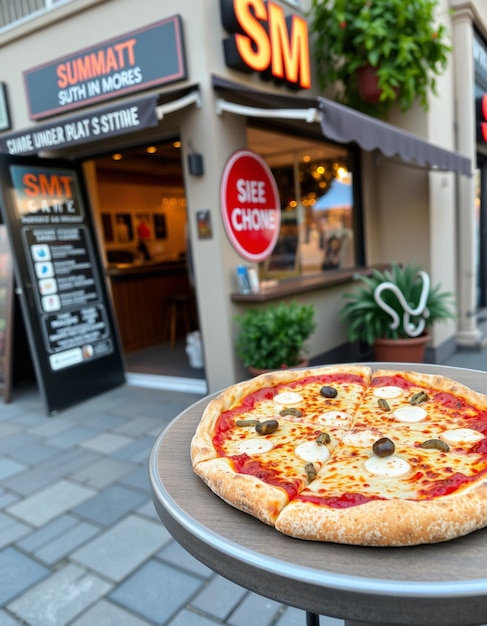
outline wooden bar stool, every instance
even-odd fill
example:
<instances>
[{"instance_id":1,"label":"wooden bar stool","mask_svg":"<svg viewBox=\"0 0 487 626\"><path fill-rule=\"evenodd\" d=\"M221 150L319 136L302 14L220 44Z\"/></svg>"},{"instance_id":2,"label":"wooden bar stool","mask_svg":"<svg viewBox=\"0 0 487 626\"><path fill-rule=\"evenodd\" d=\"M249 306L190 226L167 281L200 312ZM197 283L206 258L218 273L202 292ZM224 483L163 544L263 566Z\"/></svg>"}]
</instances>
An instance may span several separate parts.
<instances>
[{"instance_id":1,"label":"wooden bar stool","mask_svg":"<svg viewBox=\"0 0 487 626\"><path fill-rule=\"evenodd\" d=\"M165 337L169 336L171 350L173 350L175 346L178 323L179 320L182 320L186 333L191 332L190 301L190 295L187 293L181 293L168 296L166 300L167 307L165 317Z\"/></svg>"}]
</instances>

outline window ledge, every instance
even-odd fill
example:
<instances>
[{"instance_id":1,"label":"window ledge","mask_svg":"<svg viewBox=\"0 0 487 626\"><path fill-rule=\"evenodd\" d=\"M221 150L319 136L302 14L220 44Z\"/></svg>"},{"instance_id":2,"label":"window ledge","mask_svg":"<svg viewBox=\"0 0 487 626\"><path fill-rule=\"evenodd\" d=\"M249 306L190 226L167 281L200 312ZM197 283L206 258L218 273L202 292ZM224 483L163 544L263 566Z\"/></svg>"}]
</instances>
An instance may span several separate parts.
<instances>
[{"instance_id":1,"label":"window ledge","mask_svg":"<svg viewBox=\"0 0 487 626\"><path fill-rule=\"evenodd\" d=\"M379 264L364 268L354 268L330 271L309 276L305 276L295 277L279 281L276 285L264 288L257 293L242 294L237 292L231 294L231 300L234 302L266 302L279 299L328 287L353 281L356 276L361 275L370 275L376 269L383 270L389 268L390 264Z\"/></svg>"}]
</instances>

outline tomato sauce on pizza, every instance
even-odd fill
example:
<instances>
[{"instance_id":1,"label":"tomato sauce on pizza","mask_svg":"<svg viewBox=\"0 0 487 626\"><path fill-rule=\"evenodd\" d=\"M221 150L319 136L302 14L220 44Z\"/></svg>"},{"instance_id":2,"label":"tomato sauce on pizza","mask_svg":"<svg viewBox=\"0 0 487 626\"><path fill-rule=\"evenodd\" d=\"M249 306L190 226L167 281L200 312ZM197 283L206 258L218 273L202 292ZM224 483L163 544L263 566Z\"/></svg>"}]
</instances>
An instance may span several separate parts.
<instances>
[{"instance_id":1,"label":"tomato sauce on pizza","mask_svg":"<svg viewBox=\"0 0 487 626\"><path fill-rule=\"evenodd\" d=\"M302 370L286 370L263 375L228 388L207 406L192 441L191 454L194 471L216 494L235 507L273 526L282 533L301 539L373 546L404 546L445 541L487 526L487 397L444 377L408 371L372 370L368 366L344 365Z\"/></svg>"}]
</instances>

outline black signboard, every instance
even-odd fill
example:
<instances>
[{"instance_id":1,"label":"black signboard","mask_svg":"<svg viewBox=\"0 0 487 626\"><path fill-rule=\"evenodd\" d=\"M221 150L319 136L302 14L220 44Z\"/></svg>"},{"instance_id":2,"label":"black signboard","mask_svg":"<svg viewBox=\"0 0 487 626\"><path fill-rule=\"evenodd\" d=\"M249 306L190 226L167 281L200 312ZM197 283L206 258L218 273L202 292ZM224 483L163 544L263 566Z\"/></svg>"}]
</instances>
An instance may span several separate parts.
<instances>
[{"instance_id":1,"label":"black signboard","mask_svg":"<svg viewBox=\"0 0 487 626\"><path fill-rule=\"evenodd\" d=\"M39 125L16 132L0 135L0 151L6 154L23 156L35 154L42 150L59 149L74 145L107 138L138 131L158 125L158 120L156 112L157 96L149 96L135 100L125 101L110 107L86 111L84 114L56 120L49 124Z\"/></svg>"},{"instance_id":2,"label":"black signboard","mask_svg":"<svg viewBox=\"0 0 487 626\"><path fill-rule=\"evenodd\" d=\"M6 227L0 224L0 392L3 396L6 403L10 402L12 378L12 350L13 328L13 273L11 261L11 256Z\"/></svg>"},{"instance_id":3,"label":"black signboard","mask_svg":"<svg viewBox=\"0 0 487 626\"><path fill-rule=\"evenodd\" d=\"M187 75L185 61L181 18L177 15L77 52L24 72L24 80L27 92L30 115L31 119L39 119L70 110L83 107L93 103L116 98L124 94L139 92L144 89L185 79Z\"/></svg>"},{"instance_id":4,"label":"black signboard","mask_svg":"<svg viewBox=\"0 0 487 626\"><path fill-rule=\"evenodd\" d=\"M93 225L81 169L69 162L0 156L0 183L3 219L8 229L13 255L16 280L21 293L20 299L38 382L46 402L48 413L54 413L125 382L124 370L118 335L113 322L113 312L94 235Z\"/></svg>"}]
</instances>

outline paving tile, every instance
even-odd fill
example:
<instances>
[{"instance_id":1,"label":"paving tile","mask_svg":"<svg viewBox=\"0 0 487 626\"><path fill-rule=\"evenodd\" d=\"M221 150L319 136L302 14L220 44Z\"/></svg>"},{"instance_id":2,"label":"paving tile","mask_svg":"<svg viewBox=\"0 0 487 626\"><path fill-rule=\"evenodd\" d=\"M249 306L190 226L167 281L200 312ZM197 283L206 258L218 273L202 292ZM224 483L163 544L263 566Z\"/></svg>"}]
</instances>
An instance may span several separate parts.
<instances>
[{"instance_id":1,"label":"paving tile","mask_svg":"<svg viewBox=\"0 0 487 626\"><path fill-rule=\"evenodd\" d=\"M56 456L44 462L37 465L35 472L28 470L3 481L3 486L20 494L26 496L34 493L40 490L56 481L89 465L99 460L100 456L96 453L79 449L63 451Z\"/></svg>"},{"instance_id":2,"label":"paving tile","mask_svg":"<svg viewBox=\"0 0 487 626\"><path fill-rule=\"evenodd\" d=\"M18 473L26 469L26 465L21 464L6 458L0 458L0 480L3 480L8 477Z\"/></svg>"},{"instance_id":3,"label":"paving tile","mask_svg":"<svg viewBox=\"0 0 487 626\"><path fill-rule=\"evenodd\" d=\"M6 514L0 513L0 549L5 547L14 542L31 531L30 527L19 522Z\"/></svg>"},{"instance_id":4,"label":"paving tile","mask_svg":"<svg viewBox=\"0 0 487 626\"><path fill-rule=\"evenodd\" d=\"M24 462L29 465L33 465L44 461L58 454L59 454L59 449L40 443L36 443L25 447L19 448L10 453L10 456L16 459Z\"/></svg>"},{"instance_id":5,"label":"paving tile","mask_svg":"<svg viewBox=\"0 0 487 626\"><path fill-rule=\"evenodd\" d=\"M151 490L149 478L149 473L148 468L146 463L144 465L122 478L121 478L120 482L125 485L133 487L137 489L143 490L150 494Z\"/></svg>"},{"instance_id":6,"label":"paving tile","mask_svg":"<svg viewBox=\"0 0 487 626\"><path fill-rule=\"evenodd\" d=\"M254 620L255 616L259 616L259 626L270 626L275 623L275 619L281 608L281 604L275 601L253 593L249 593L228 619L229 626L246 626Z\"/></svg>"},{"instance_id":7,"label":"paving tile","mask_svg":"<svg viewBox=\"0 0 487 626\"><path fill-rule=\"evenodd\" d=\"M158 624L166 623L168 619L182 609L202 584L202 580L188 574L176 571L167 565L154 561L149 561L129 578L120 585L110 594L110 598L127 608Z\"/></svg>"},{"instance_id":8,"label":"paving tile","mask_svg":"<svg viewBox=\"0 0 487 626\"><path fill-rule=\"evenodd\" d=\"M81 443L80 446L98 452L106 454L110 454L133 442L133 438L118 434L110 433L102 433Z\"/></svg>"},{"instance_id":9,"label":"paving tile","mask_svg":"<svg viewBox=\"0 0 487 626\"><path fill-rule=\"evenodd\" d=\"M62 417L58 417L54 418L49 418L40 424L34 427L29 428L28 430L30 433L39 435L45 438L52 437L57 435L64 431L68 430L72 428L72 422Z\"/></svg>"},{"instance_id":10,"label":"paving tile","mask_svg":"<svg viewBox=\"0 0 487 626\"><path fill-rule=\"evenodd\" d=\"M110 526L135 509L143 503L148 497L144 494L120 485L113 485L103 491L74 509L74 512L85 518L105 526Z\"/></svg>"},{"instance_id":11,"label":"paving tile","mask_svg":"<svg viewBox=\"0 0 487 626\"><path fill-rule=\"evenodd\" d=\"M135 420L126 420L125 424L121 425L115 429L115 432L129 436L139 436L147 434L157 428L161 430L164 425L160 418L152 417L141 417Z\"/></svg>"},{"instance_id":12,"label":"paving tile","mask_svg":"<svg viewBox=\"0 0 487 626\"><path fill-rule=\"evenodd\" d=\"M144 462L148 459L154 441L152 437L144 437L144 438L137 440L131 444L124 447L114 453L114 456L118 458L140 463Z\"/></svg>"},{"instance_id":13,"label":"paving tile","mask_svg":"<svg viewBox=\"0 0 487 626\"><path fill-rule=\"evenodd\" d=\"M74 618L104 595L110 591L111 585L98 577L74 565L67 565L36 586L8 605L8 609L16 616L31 626L62 626Z\"/></svg>"},{"instance_id":14,"label":"paving tile","mask_svg":"<svg viewBox=\"0 0 487 626\"><path fill-rule=\"evenodd\" d=\"M11 493L5 492L4 493L0 493L0 510L5 508L9 506L20 499L15 495Z\"/></svg>"},{"instance_id":15,"label":"paving tile","mask_svg":"<svg viewBox=\"0 0 487 626\"><path fill-rule=\"evenodd\" d=\"M116 431L130 420L125 417L111 414L97 410L95 415L88 419L83 419L83 424L100 432L109 430Z\"/></svg>"},{"instance_id":16,"label":"paving tile","mask_svg":"<svg viewBox=\"0 0 487 626\"><path fill-rule=\"evenodd\" d=\"M29 552L33 552L54 540L59 536L77 524L79 520L71 515L67 514L58 517L52 521L47 523L38 529L30 533L30 535L18 542L18 546L23 550Z\"/></svg>"},{"instance_id":17,"label":"paving tile","mask_svg":"<svg viewBox=\"0 0 487 626\"><path fill-rule=\"evenodd\" d=\"M168 537L161 530L160 525L136 516L129 516L72 554L71 559L115 581L120 581L139 566L154 553L161 549Z\"/></svg>"},{"instance_id":18,"label":"paving tile","mask_svg":"<svg viewBox=\"0 0 487 626\"><path fill-rule=\"evenodd\" d=\"M198 609L224 620L232 613L248 592L247 590L224 578L218 575L205 587L197 597L192 600L191 605Z\"/></svg>"},{"instance_id":19,"label":"paving tile","mask_svg":"<svg viewBox=\"0 0 487 626\"><path fill-rule=\"evenodd\" d=\"M120 608L112 603L105 600L102 600L86 612L83 616L72 622L71 626L147 626L148 622L135 616Z\"/></svg>"},{"instance_id":20,"label":"paving tile","mask_svg":"<svg viewBox=\"0 0 487 626\"><path fill-rule=\"evenodd\" d=\"M7 508L7 512L33 525L38 527L70 509L75 507L92 496L96 493L93 489L65 480L62 480L55 483L43 490Z\"/></svg>"},{"instance_id":21,"label":"paving tile","mask_svg":"<svg viewBox=\"0 0 487 626\"><path fill-rule=\"evenodd\" d=\"M30 587L41 580L49 574L49 570L18 551L11 547L9 547L0 552L0 572L8 572L8 576L4 575L0 576L0 606L4 605L15 597L24 592Z\"/></svg>"},{"instance_id":22,"label":"paving tile","mask_svg":"<svg viewBox=\"0 0 487 626\"><path fill-rule=\"evenodd\" d=\"M210 569L191 555L175 541L172 541L157 554L157 558L177 567L181 568L197 576L205 578L210 578L215 573Z\"/></svg>"},{"instance_id":23,"label":"paving tile","mask_svg":"<svg viewBox=\"0 0 487 626\"><path fill-rule=\"evenodd\" d=\"M23 431L23 429L20 425L9 422L2 422L0 425L0 439L5 438Z\"/></svg>"},{"instance_id":24,"label":"paving tile","mask_svg":"<svg viewBox=\"0 0 487 626\"><path fill-rule=\"evenodd\" d=\"M222 622L220 620L216 621L194 612L189 609L185 609L177 614L175 618L170 621L170 626L213 626L216 624L221 624ZM249 622L250 626L259 626L255 624L255 616L253 621ZM299 626L303 626L302 624Z\"/></svg>"},{"instance_id":25,"label":"paving tile","mask_svg":"<svg viewBox=\"0 0 487 626\"><path fill-rule=\"evenodd\" d=\"M26 446L30 445L39 441L39 437L28 433L20 432L0 439L0 455L7 454L18 448L22 448Z\"/></svg>"},{"instance_id":26,"label":"paving tile","mask_svg":"<svg viewBox=\"0 0 487 626\"><path fill-rule=\"evenodd\" d=\"M20 626L20 622L19 622L10 616L4 611L0 609L0 626Z\"/></svg>"},{"instance_id":27,"label":"paving tile","mask_svg":"<svg viewBox=\"0 0 487 626\"><path fill-rule=\"evenodd\" d=\"M83 484L99 489L103 489L136 469L137 465L133 463L109 457L105 457L100 460L85 467L71 474L70 477L77 482Z\"/></svg>"},{"instance_id":28,"label":"paving tile","mask_svg":"<svg viewBox=\"0 0 487 626\"><path fill-rule=\"evenodd\" d=\"M137 513L144 516L154 520L161 521L155 509L153 502L149 501L144 505L136 510Z\"/></svg>"},{"instance_id":29,"label":"paving tile","mask_svg":"<svg viewBox=\"0 0 487 626\"><path fill-rule=\"evenodd\" d=\"M81 444L81 443L94 437L98 433L95 429L82 426L77 426L67 430L66 430L52 437L46 439L46 443L52 446L65 449Z\"/></svg>"},{"instance_id":30,"label":"paving tile","mask_svg":"<svg viewBox=\"0 0 487 626\"><path fill-rule=\"evenodd\" d=\"M34 552L34 556L42 562L48 565L53 565L69 555L72 551L78 548L100 533L100 528L86 522L81 522L57 537L55 540L39 549Z\"/></svg>"}]
</instances>

